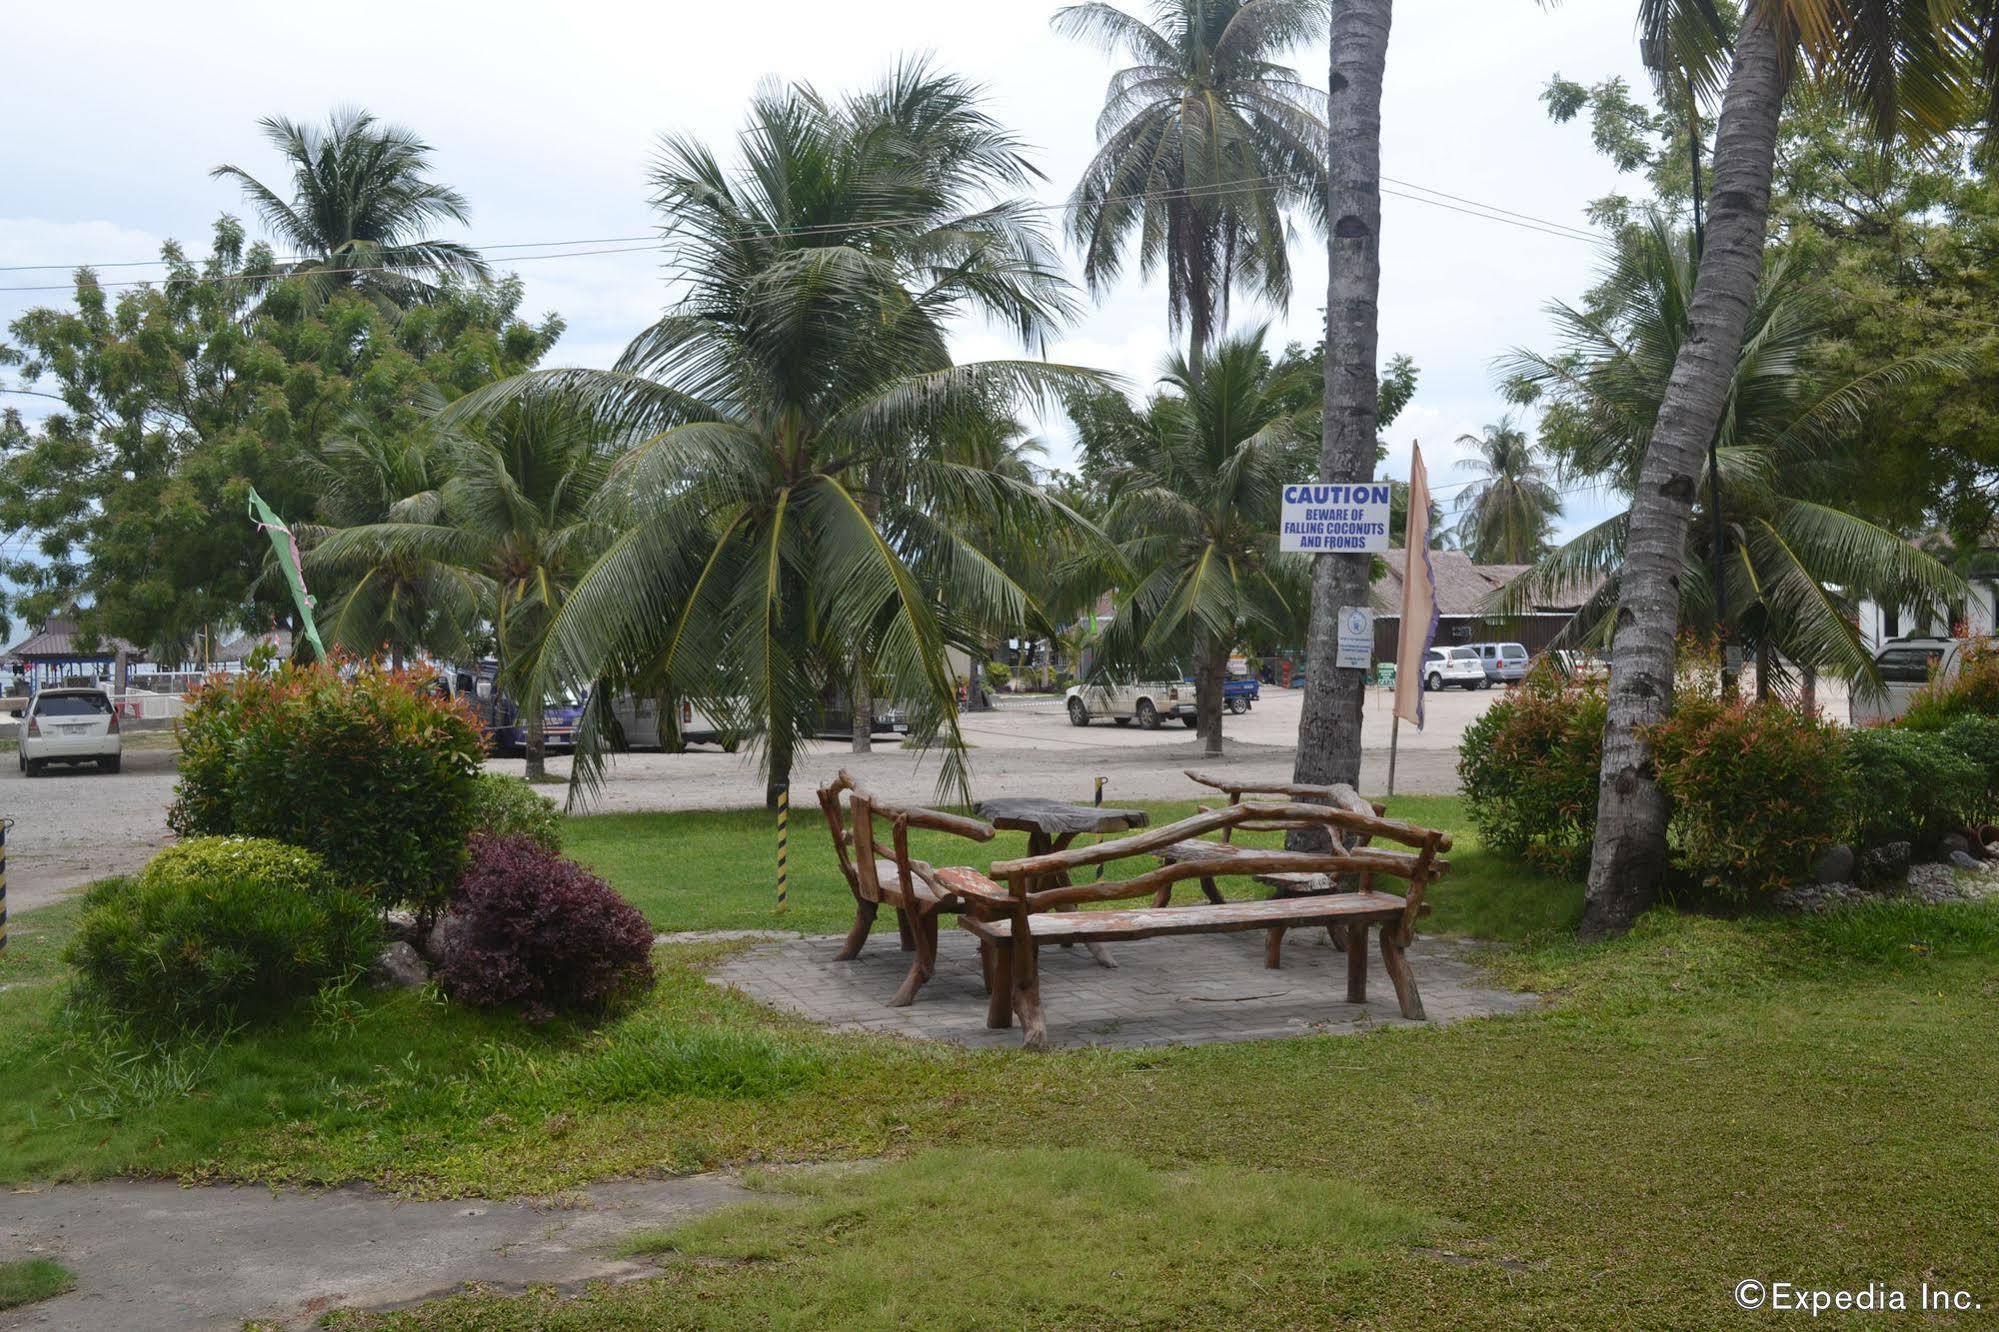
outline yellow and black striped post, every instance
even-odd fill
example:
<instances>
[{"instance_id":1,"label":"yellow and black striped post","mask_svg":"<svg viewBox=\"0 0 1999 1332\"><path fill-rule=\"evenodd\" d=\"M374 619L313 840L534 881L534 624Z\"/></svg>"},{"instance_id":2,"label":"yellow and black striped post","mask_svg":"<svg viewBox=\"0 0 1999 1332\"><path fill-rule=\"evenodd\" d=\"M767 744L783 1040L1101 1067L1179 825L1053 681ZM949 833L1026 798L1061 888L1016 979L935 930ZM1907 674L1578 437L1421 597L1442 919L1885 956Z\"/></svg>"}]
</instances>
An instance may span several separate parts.
<instances>
[{"instance_id":1,"label":"yellow and black striped post","mask_svg":"<svg viewBox=\"0 0 1999 1332\"><path fill-rule=\"evenodd\" d=\"M1095 781L1093 803L1094 808L1101 808L1103 801L1103 791L1108 779L1103 776L1096 776ZM1099 864L1096 871L1095 880L1100 881L1104 878L1105 865ZM1098 842L1102 840L1100 835Z\"/></svg>"},{"instance_id":2,"label":"yellow and black striped post","mask_svg":"<svg viewBox=\"0 0 1999 1332\"><path fill-rule=\"evenodd\" d=\"M789 790L788 785L779 789L777 800L777 911L781 913L786 910L788 893L788 826Z\"/></svg>"},{"instance_id":3,"label":"yellow and black striped post","mask_svg":"<svg viewBox=\"0 0 1999 1332\"><path fill-rule=\"evenodd\" d=\"M7 945L8 935L6 860L6 833L13 825L13 819L0 817L0 953L4 953Z\"/></svg>"}]
</instances>

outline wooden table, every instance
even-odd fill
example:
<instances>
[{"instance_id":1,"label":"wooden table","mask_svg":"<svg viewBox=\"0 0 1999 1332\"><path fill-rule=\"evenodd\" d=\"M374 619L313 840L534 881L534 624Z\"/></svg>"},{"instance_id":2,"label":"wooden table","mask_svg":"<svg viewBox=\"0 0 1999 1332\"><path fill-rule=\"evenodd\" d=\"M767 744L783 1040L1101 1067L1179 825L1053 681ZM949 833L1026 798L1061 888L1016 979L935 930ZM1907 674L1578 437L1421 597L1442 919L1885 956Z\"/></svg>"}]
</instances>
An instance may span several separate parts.
<instances>
[{"instance_id":1,"label":"wooden table","mask_svg":"<svg viewBox=\"0 0 1999 1332\"><path fill-rule=\"evenodd\" d=\"M1030 797L988 799L974 806L978 816L999 829L1027 832L1029 840L1027 853L1030 857L1068 849L1076 837L1087 834L1119 833L1147 826L1150 821L1147 810L1094 806ZM1099 965L1112 968L1116 966L1104 944L1090 941L1086 946ZM1037 887L1066 885L1070 880L1066 872L1052 877L1050 883L1033 885Z\"/></svg>"}]
</instances>

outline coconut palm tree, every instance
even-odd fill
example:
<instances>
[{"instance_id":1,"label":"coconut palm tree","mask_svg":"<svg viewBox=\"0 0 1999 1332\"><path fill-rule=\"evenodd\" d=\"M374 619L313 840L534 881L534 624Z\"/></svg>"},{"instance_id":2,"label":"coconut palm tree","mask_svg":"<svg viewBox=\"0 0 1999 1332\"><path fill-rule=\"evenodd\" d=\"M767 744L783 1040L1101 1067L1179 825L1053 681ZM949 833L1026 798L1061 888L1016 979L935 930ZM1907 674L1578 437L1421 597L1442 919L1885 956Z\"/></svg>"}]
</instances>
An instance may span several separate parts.
<instances>
[{"instance_id":1,"label":"coconut palm tree","mask_svg":"<svg viewBox=\"0 0 1999 1332\"><path fill-rule=\"evenodd\" d=\"M1586 938L1621 932L1655 899L1665 866L1668 807L1649 760L1642 730L1663 718L1671 706L1686 534L1709 441L1721 427L1761 274L1780 114L1788 86L1800 69L1822 78L1864 114L1881 137L1934 134L1965 123L1988 66L1982 55L1994 32L1992 0L1746 0L1739 24L1729 24L1714 0L1639 0L1640 32L1651 50L1672 54L1696 96L1722 92L1714 145L1705 245L1687 312L1692 333L1681 346L1639 468L1625 545L1618 635L1614 638L1599 812L1583 927Z\"/></svg>"},{"instance_id":2,"label":"coconut palm tree","mask_svg":"<svg viewBox=\"0 0 1999 1332\"><path fill-rule=\"evenodd\" d=\"M441 472L448 477L432 501L422 492L395 508L386 519L333 531L316 548L312 557L329 569L391 565L442 568L478 591L498 656L498 683L517 703L526 733L526 775L533 781L546 776L542 720L547 690L542 665L549 629L614 530L616 513L603 494L617 454L595 421L560 393L519 393L475 418L447 411L439 420L446 431Z\"/></svg>"},{"instance_id":3,"label":"coconut palm tree","mask_svg":"<svg viewBox=\"0 0 1999 1332\"><path fill-rule=\"evenodd\" d=\"M752 101L741 163L730 168L696 141L669 139L653 174L669 260L682 292L665 316L633 342L615 369L542 371L469 394L457 408L476 415L524 393L558 391L594 412L602 428L634 442L613 480L625 512L614 538L554 618L555 669L585 680L615 669L721 707L740 718L765 767L772 803L788 786L797 748L812 732L823 692L868 662L870 679L914 712L919 733L945 745L940 787L967 788L948 647L971 649L1028 616L1031 601L982 540L996 530L1023 548L1032 529L1066 515L1025 479L961 460L963 442L1024 395L1094 382L1094 376L1032 360L953 364L945 327L960 312L996 316L1036 342L1070 311L1066 285L1032 209L1011 194L1033 176L1015 141L982 108L976 87L911 63L870 93L836 102L804 87L766 87ZM587 734L576 770L583 787L594 778Z\"/></svg>"},{"instance_id":4,"label":"coconut palm tree","mask_svg":"<svg viewBox=\"0 0 1999 1332\"><path fill-rule=\"evenodd\" d=\"M1113 75L1098 123L1099 148L1070 199L1069 229L1084 255L1084 275L1093 292L1112 286L1122 273L1127 243L1136 233L1140 272L1165 274L1170 322L1189 331L1190 367L1199 372L1199 353L1226 323L1231 292L1241 285L1280 309L1290 298L1289 212L1298 207L1323 216L1325 168L1324 94L1279 61L1288 50L1325 32L1326 0L1157 0L1150 23L1106 3L1084 3L1063 8L1051 20L1057 32L1090 39L1137 62Z\"/></svg>"},{"instance_id":5,"label":"coconut palm tree","mask_svg":"<svg viewBox=\"0 0 1999 1332\"><path fill-rule=\"evenodd\" d=\"M1458 470L1470 473L1474 479L1457 497L1456 541L1478 563L1525 564L1545 553L1553 524L1563 510L1549 467L1535 457L1531 441L1510 414L1480 433L1459 435L1457 443L1477 450L1475 456L1458 463Z\"/></svg>"},{"instance_id":6,"label":"coconut palm tree","mask_svg":"<svg viewBox=\"0 0 1999 1332\"><path fill-rule=\"evenodd\" d=\"M1104 630L1099 660L1115 668L1160 659L1191 643L1197 683L1198 727L1210 756L1222 753L1223 682L1230 653L1250 628L1280 631L1303 622L1306 601L1305 564L1279 556L1276 526L1283 484L1293 479L1316 425L1318 407L1298 392L1299 369L1273 369L1260 327L1193 354L1206 363L1197 371L1186 354L1173 357L1163 377L1171 391L1153 399L1137 458L1108 477L1110 507L1105 523L1121 564L1114 619Z\"/></svg>"},{"instance_id":7,"label":"coconut palm tree","mask_svg":"<svg viewBox=\"0 0 1999 1332\"><path fill-rule=\"evenodd\" d=\"M1807 269L1782 255L1764 272L1749 314L1716 445L1727 509L1725 618L1760 662L1759 690L1766 692L1785 662L1839 676L1860 689L1878 685L1873 660L1855 627L1856 601L1866 596L1897 605L1940 606L1964 597L1964 583L1932 555L1840 507L1860 470L1861 420L1876 395L1913 377L1962 368L1968 358L1950 350L1911 355L1849 382L1820 384L1806 370L1809 349L1829 336L1835 311ZM1655 213L1646 226L1627 235L1606 277L1584 307L1550 306L1564 345L1553 356L1519 351L1500 363L1514 395L1543 402L1542 441L1568 479L1588 481L1629 499L1640 484L1645 455L1690 327L1687 318L1698 269L1692 238ZM1630 516L1622 512L1544 556L1508 589L1511 609L1523 609L1579 587L1598 588L1565 634L1600 647L1615 644L1611 630L1626 574ZM1675 628L1704 626L1711 619L1714 588L1707 547L1708 477L1702 468L1695 501L1703 520L1684 535Z\"/></svg>"},{"instance_id":8,"label":"coconut palm tree","mask_svg":"<svg viewBox=\"0 0 1999 1332\"><path fill-rule=\"evenodd\" d=\"M319 522L298 526L310 571L327 576L333 589L327 599L326 634L332 646L365 658L386 650L396 670L421 651L452 658L464 654L479 617L483 586L464 570L434 560L371 548L336 562L316 549L335 531L385 523L437 524L444 520L445 442L427 421L412 430L393 430L359 417L318 451L299 460Z\"/></svg>"},{"instance_id":9,"label":"coconut palm tree","mask_svg":"<svg viewBox=\"0 0 1999 1332\"><path fill-rule=\"evenodd\" d=\"M1377 370L1381 211L1380 178L1381 101L1393 0L1341 0L1332 13L1326 197L1329 277L1319 479L1328 483L1364 482L1373 476L1382 386ZM1293 780L1308 784L1359 781L1364 671L1336 668L1339 609L1369 604L1372 560L1352 556L1320 554L1314 561L1310 626L1306 641L1308 682L1301 712Z\"/></svg>"},{"instance_id":10,"label":"coconut palm tree","mask_svg":"<svg viewBox=\"0 0 1999 1332\"><path fill-rule=\"evenodd\" d=\"M331 112L324 130L277 116L258 121L266 139L283 156L293 175L289 200L237 165L215 166L210 176L235 179L281 242L298 256L286 265L287 271L320 274L328 286L353 286L403 306L427 297L438 283L456 279L484 280L489 271L477 252L459 243L436 239L431 233L440 223L469 221L469 205L459 192L428 177L432 149L410 130L382 123L364 109L344 108Z\"/></svg>"}]
</instances>

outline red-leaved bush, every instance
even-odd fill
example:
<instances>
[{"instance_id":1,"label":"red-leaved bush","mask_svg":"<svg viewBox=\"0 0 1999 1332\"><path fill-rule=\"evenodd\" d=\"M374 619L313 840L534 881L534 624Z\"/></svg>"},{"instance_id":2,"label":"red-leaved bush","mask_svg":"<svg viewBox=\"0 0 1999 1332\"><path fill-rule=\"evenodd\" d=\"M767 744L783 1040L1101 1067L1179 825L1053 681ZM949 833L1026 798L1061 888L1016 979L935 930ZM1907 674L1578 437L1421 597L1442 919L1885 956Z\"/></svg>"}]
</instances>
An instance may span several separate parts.
<instances>
[{"instance_id":1,"label":"red-leaved bush","mask_svg":"<svg viewBox=\"0 0 1999 1332\"><path fill-rule=\"evenodd\" d=\"M652 931L644 916L592 872L524 837L479 835L472 838L470 862L440 930L438 981L449 996L475 1006L519 1005L525 1018L537 1023L565 1010L599 1010L649 989L656 979L651 959Z\"/></svg>"}]
</instances>

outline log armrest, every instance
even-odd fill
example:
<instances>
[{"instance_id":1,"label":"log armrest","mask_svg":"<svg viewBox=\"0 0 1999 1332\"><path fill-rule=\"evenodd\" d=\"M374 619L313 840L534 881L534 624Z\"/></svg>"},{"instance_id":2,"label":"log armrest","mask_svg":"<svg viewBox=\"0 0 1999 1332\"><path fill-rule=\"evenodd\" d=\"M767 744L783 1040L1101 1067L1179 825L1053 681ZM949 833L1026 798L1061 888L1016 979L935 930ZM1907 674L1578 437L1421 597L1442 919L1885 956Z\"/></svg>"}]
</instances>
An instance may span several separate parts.
<instances>
[{"instance_id":1,"label":"log armrest","mask_svg":"<svg viewBox=\"0 0 1999 1332\"><path fill-rule=\"evenodd\" d=\"M1015 901L1006 888L971 867L948 867L934 871L934 883L939 889L966 899L999 906L1009 906Z\"/></svg>"}]
</instances>

